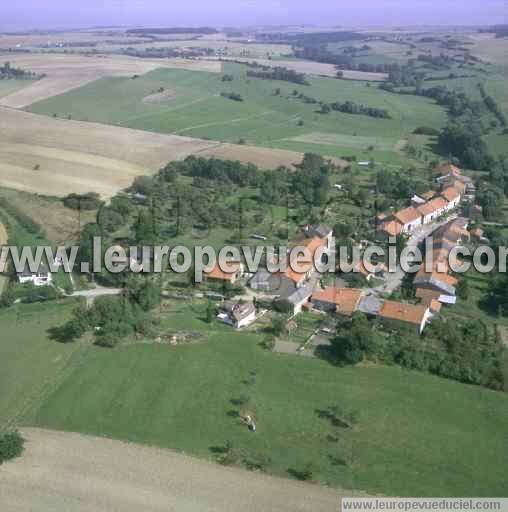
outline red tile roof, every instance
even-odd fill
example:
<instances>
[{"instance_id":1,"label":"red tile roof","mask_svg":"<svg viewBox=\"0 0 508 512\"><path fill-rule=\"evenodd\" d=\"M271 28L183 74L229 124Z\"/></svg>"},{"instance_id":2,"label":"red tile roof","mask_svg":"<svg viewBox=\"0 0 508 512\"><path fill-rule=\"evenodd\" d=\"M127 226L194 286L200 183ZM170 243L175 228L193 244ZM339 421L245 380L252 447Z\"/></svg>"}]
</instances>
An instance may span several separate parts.
<instances>
[{"instance_id":1,"label":"red tile roof","mask_svg":"<svg viewBox=\"0 0 508 512\"><path fill-rule=\"evenodd\" d=\"M204 274L206 278L224 281L233 281L241 266L239 262L232 262L230 263L223 263L222 265L227 271L222 270L217 262L213 269L207 272L205 270Z\"/></svg>"},{"instance_id":2,"label":"red tile roof","mask_svg":"<svg viewBox=\"0 0 508 512\"><path fill-rule=\"evenodd\" d=\"M420 326L427 312L427 308L425 306L415 305L391 301L385 301L379 312L379 316L384 319L393 320L409 323Z\"/></svg>"},{"instance_id":3,"label":"red tile roof","mask_svg":"<svg viewBox=\"0 0 508 512\"><path fill-rule=\"evenodd\" d=\"M339 288L329 287L322 291L315 292L312 296L311 301L317 301L334 304L337 306L337 312L348 315L352 315L355 311L362 295L362 290L350 288Z\"/></svg>"},{"instance_id":4,"label":"red tile roof","mask_svg":"<svg viewBox=\"0 0 508 512\"><path fill-rule=\"evenodd\" d=\"M418 210L412 207L408 207L395 213L394 215L395 219L402 223L404 225L415 221L419 219L421 215Z\"/></svg>"},{"instance_id":5,"label":"red tile roof","mask_svg":"<svg viewBox=\"0 0 508 512\"><path fill-rule=\"evenodd\" d=\"M461 194L461 192L454 186L450 186L452 187L448 187L442 191L441 195L449 202L451 202L458 198L460 198Z\"/></svg>"},{"instance_id":6,"label":"red tile roof","mask_svg":"<svg viewBox=\"0 0 508 512\"><path fill-rule=\"evenodd\" d=\"M388 235L393 236L397 236L402 233L403 227L399 222L395 221L384 222L379 228L379 231L383 231L387 233Z\"/></svg>"},{"instance_id":7,"label":"red tile roof","mask_svg":"<svg viewBox=\"0 0 508 512\"><path fill-rule=\"evenodd\" d=\"M288 257L287 265L287 269L285 273L285 276L297 284L302 282L305 278L305 275L310 271L314 264L315 254L320 247L327 247L327 239L316 238L306 239L294 247L305 247L310 252L310 258L304 258L301 254L298 258L298 263L294 262L294 270Z\"/></svg>"},{"instance_id":8,"label":"red tile roof","mask_svg":"<svg viewBox=\"0 0 508 512\"><path fill-rule=\"evenodd\" d=\"M423 216L431 215L436 212L441 211L446 207L448 203L442 197L438 197L426 203L418 208L419 213Z\"/></svg>"}]
</instances>

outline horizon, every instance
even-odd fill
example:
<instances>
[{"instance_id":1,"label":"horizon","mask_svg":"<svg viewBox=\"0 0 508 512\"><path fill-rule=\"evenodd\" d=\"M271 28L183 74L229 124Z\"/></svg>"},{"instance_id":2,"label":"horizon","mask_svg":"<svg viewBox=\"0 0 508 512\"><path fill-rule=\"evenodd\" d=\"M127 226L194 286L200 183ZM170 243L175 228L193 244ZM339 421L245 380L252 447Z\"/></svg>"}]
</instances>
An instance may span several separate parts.
<instances>
[{"instance_id":1,"label":"horizon","mask_svg":"<svg viewBox=\"0 0 508 512\"><path fill-rule=\"evenodd\" d=\"M202 0L193 0L184 7L167 6L162 0L150 0L143 2L136 0L91 0L76 13L75 7L60 0L33 0L28 11L15 5L5 6L0 25L0 31L7 32L46 30L78 30L104 28L159 27L190 27L201 26L224 27L228 26L241 28L265 26L304 26L349 28L359 27L473 27L506 23L508 15L505 0L492 0L469 2L465 5L454 0L445 0L438 5L426 0L417 0L409 5L401 0L359 0L352 5L337 6L333 0L321 0L311 5L300 3L291 3L287 0L245 0L234 4L228 0L220 0L211 4Z\"/></svg>"}]
</instances>

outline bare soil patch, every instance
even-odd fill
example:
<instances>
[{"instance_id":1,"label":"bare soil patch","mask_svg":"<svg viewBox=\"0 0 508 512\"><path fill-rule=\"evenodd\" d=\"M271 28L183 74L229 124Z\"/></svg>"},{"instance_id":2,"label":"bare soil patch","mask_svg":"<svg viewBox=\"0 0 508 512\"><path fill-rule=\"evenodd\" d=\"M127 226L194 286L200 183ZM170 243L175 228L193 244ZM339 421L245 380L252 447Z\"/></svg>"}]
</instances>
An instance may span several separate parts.
<instances>
[{"instance_id":1,"label":"bare soil patch","mask_svg":"<svg viewBox=\"0 0 508 512\"><path fill-rule=\"evenodd\" d=\"M24 429L23 433L27 440L25 452L21 458L0 467L0 509L5 512L32 510L35 503L38 512L53 512L60 509L69 512L107 512L118 510L125 512L177 510L181 512L236 512L240 510L247 512L315 512L339 511L341 496L357 494L267 476L257 473L222 467L207 461L197 459L166 450L77 434L35 429Z\"/></svg>"}]
</instances>

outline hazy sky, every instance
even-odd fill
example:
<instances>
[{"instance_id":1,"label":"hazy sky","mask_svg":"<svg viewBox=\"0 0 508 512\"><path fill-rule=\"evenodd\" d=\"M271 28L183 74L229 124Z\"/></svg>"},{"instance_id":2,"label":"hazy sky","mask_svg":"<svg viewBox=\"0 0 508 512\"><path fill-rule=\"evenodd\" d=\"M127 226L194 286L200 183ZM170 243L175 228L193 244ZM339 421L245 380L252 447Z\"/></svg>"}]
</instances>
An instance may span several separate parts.
<instances>
[{"instance_id":1,"label":"hazy sky","mask_svg":"<svg viewBox=\"0 0 508 512\"><path fill-rule=\"evenodd\" d=\"M34 0L17 1L0 0L0 30L15 30L31 28L51 28L80 27L99 25L126 25L165 26L291 24L352 25L445 24L488 24L508 22L508 0L297 0L190 0L174 2L170 0Z\"/></svg>"}]
</instances>

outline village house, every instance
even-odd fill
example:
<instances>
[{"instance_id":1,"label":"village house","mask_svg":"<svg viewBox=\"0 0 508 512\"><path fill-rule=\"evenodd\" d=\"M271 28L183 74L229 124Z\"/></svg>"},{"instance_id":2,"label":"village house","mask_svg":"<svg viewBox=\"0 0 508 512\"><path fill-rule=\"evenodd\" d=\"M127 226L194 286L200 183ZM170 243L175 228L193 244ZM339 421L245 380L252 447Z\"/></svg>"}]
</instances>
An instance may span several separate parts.
<instances>
[{"instance_id":1,"label":"village house","mask_svg":"<svg viewBox=\"0 0 508 512\"><path fill-rule=\"evenodd\" d=\"M431 317L431 309L425 306L408 304L391 301L385 301L382 305L379 311L379 318L386 321L395 322L400 322L414 327L419 334L421 334Z\"/></svg>"},{"instance_id":2,"label":"village house","mask_svg":"<svg viewBox=\"0 0 508 512\"><path fill-rule=\"evenodd\" d=\"M17 274L18 280L21 284L31 283L35 286L43 286L51 284L52 280L52 275L49 269L45 264L41 264L36 272L31 271L28 265L22 271Z\"/></svg>"},{"instance_id":3,"label":"village house","mask_svg":"<svg viewBox=\"0 0 508 512\"><path fill-rule=\"evenodd\" d=\"M244 267L241 262L226 262L222 263L222 266L225 270L222 269L217 262L211 270L204 272L204 276L205 280L226 283L234 284L243 276L244 272Z\"/></svg>"},{"instance_id":4,"label":"village house","mask_svg":"<svg viewBox=\"0 0 508 512\"><path fill-rule=\"evenodd\" d=\"M418 211L422 217L422 223L427 224L431 223L442 215L447 211L448 204L446 200L441 197L437 197L427 202L418 208Z\"/></svg>"},{"instance_id":5,"label":"village house","mask_svg":"<svg viewBox=\"0 0 508 512\"><path fill-rule=\"evenodd\" d=\"M378 234L384 237L396 237L402 234L402 225L398 222L394 220L384 222L379 226L378 230Z\"/></svg>"},{"instance_id":6,"label":"village house","mask_svg":"<svg viewBox=\"0 0 508 512\"><path fill-rule=\"evenodd\" d=\"M425 201L429 201L434 198L437 194L437 192L430 190L420 195L420 197L424 199Z\"/></svg>"},{"instance_id":7,"label":"village house","mask_svg":"<svg viewBox=\"0 0 508 512\"><path fill-rule=\"evenodd\" d=\"M219 307L219 313L217 317L219 320L238 329L245 327L253 323L256 319L256 310L254 304L251 302L226 302Z\"/></svg>"},{"instance_id":8,"label":"village house","mask_svg":"<svg viewBox=\"0 0 508 512\"><path fill-rule=\"evenodd\" d=\"M295 245L295 247L303 247L307 249L309 253L309 258L304 258L301 254L298 258L298 265L295 260L292 266L288 256L287 268L283 275L295 284L297 288L303 286L305 282L309 280L316 271L316 268L313 262L318 260L318 251L323 251L323 255L328 253L327 247L328 243L326 238L315 238L306 239Z\"/></svg>"},{"instance_id":9,"label":"village house","mask_svg":"<svg viewBox=\"0 0 508 512\"><path fill-rule=\"evenodd\" d=\"M448 203L446 207L447 210L451 210L456 208L459 205L462 198L462 195L458 187L451 186L444 189L441 193L441 195Z\"/></svg>"},{"instance_id":10,"label":"village house","mask_svg":"<svg viewBox=\"0 0 508 512\"><path fill-rule=\"evenodd\" d=\"M467 219L461 218L457 218L438 228L433 234L432 265L432 269L426 269L423 265L415 276L414 283L416 290L416 296L429 305L431 300L435 299L441 302L449 303L455 301L456 289L459 282L454 276L450 275L450 265L459 265L460 263L456 255L452 261L450 258L450 251L469 237L467 230Z\"/></svg>"},{"instance_id":11,"label":"village house","mask_svg":"<svg viewBox=\"0 0 508 512\"><path fill-rule=\"evenodd\" d=\"M462 175L462 170L454 165L449 163L447 164L443 164L436 167L433 172L435 178L438 182L450 177L458 177Z\"/></svg>"},{"instance_id":12,"label":"village house","mask_svg":"<svg viewBox=\"0 0 508 512\"><path fill-rule=\"evenodd\" d=\"M415 194L411 199L411 206L415 208L417 208L424 204L427 201L422 196L418 195Z\"/></svg>"},{"instance_id":13,"label":"village house","mask_svg":"<svg viewBox=\"0 0 508 512\"><path fill-rule=\"evenodd\" d=\"M403 233L410 233L418 227L422 225L422 216L416 208L412 207L408 207L393 214L395 220L401 224Z\"/></svg>"},{"instance_id":14,"label":"village house","mask_svg":"<svg viewBox=\"0 0 508 512\"><path fill-rule=\"evenodd\" d=\"M332 228L322 224L315 225L308 225L303 227L303 232L306 238L318 238L326 241L326 247L329 251L333 249L334 245L334 237Z\"/></svg>"},{"instance_id":15,"label":"village house","mask_svg":"<svg viewBox=\"0 0 508 512\"><path fill-rule=\"evenodd\" d=\"M317 291L312 294L311 303L314 309L330 313L335 313L346 316L351 316L356 312L363 293L361 289L329 287L322 291Z\"/></svg>"},{"instance_id":16,"label":"village house","mask_svg":"<svg viewBox=\"0 0 508 512\"><path fill-rule=\"evenodd\" d=\"M306 285L302 287L297 289L286 297L284 300L290 307L290 311L289 312L291 316L295 316L302 312L303 307L308 303L313 291L312 287L310 285Z\"/></svg>"}]
</instances>

